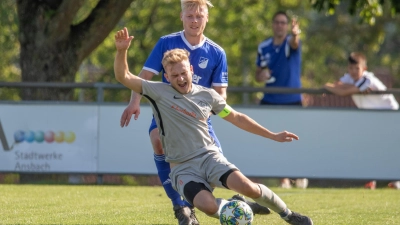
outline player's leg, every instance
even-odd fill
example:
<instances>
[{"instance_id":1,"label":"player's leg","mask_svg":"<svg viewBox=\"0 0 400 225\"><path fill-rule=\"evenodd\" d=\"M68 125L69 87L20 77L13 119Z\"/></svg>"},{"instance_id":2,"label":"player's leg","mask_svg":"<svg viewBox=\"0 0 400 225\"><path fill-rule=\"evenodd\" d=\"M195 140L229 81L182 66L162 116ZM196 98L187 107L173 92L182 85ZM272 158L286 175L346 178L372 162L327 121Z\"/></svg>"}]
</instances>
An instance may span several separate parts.
<instances>
[{"instance_id":1,"label":"player's leg","mask_svg":"<svg viewBox=\"0 0 400 225\"><path fill-rule=\"evenodd\" d=\"M154 153L154 160L160 180L167 195L171 200L173 205L173 209L175 213L175 217L179 220L179 224L189 224L189 221L194 221L194 225L198 223L193 207L188 207L186 203L182 199L179 193L173 189L169 175L170 171L171 171L169 163L165 161L165 157L161 142L156 124L153 117L153 120L149 130L150 139L151 141Z\"/></svg>"},{"instance_id":2,"label":"player's leg","mask_svg":"<svg viewBox=\"0 0 400 225\"><path fill-rule=\"evenodd\" d=\"M216 199L213 195L211 191L204 183L191 181L185 185L183 189L185 199L190 203L194 205L195 207L209 216L219 218L219 213L220 209L224 204L228 202L228 201L221 199Z\"/></svg>"},{"instance_id":3,"label":"player's leg","mask_svg":"<svg viewBox=\"0 0 400 225\"><path fill-rule=\"evenodd\" d=\"M263 215L270 214L270 210L266 207L262 206L255 202L248 201L244 196L238 195L234 195L230 200L238 200L246 202L251 208L254 214L258 214ZM222 148L220 143L218 139L212 126L210 116L207 121L209 130L208 130L210 135L214 140L215 141L215 145L219 147L220 153L223 154Z\"/></svg>"},{"instance_id":4,"label":"player's leg","mask_svg":"<svg viewBox=\"0 0 400 225\"><path fill-rule=\"evenodd\" d=\"M227 188L237 192L253 199L259 204L269 208L279 214L281 217L283 219L290 224L297 225L311 225L313 224L312 220L308 217L294 212L290 210L282 199L271 190L264 185L255 183L250 180L239 171L230 171L229 175L224 174L221 178L222 184L226 184Z\"/></svg>"}]
</instances>

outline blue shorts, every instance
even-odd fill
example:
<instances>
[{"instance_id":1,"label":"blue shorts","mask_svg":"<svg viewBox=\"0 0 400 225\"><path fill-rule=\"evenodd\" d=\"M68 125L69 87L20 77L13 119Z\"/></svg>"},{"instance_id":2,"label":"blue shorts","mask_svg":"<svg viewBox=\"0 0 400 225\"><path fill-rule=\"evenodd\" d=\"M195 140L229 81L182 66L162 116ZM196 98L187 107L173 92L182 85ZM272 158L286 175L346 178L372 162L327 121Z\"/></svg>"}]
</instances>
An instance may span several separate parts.
<instances>
[{"instance_id":1,"label":"blue shorts","mask_svg":"<svg viewBox=\"0 0 400 225\"><path fill-rule=\"evenodd\" d=\"M208 127L209 128L208 130L210 135L214 140L217 147L219 147L220 152L222 153L222 150L221 145L215 133L211 124L211 121L210 116L207 121ZM149 130L149 135L150 133L153 129L157 128L157 125L155 121L154 116L153 116Z\"/></svg>"}]
</instances>

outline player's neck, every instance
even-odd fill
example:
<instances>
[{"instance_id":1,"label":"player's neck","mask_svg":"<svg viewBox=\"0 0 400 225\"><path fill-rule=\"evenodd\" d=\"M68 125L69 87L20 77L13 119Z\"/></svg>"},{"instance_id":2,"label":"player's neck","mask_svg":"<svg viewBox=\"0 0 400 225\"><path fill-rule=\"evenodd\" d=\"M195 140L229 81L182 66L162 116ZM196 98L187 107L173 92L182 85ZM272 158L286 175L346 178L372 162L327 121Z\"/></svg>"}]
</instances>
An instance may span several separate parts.
<instances>
[{"instance_id":1,"label":"player's neck","mask_svg":"<svg viewBox=\"0 0 400 225\"><path fill-rule=\"evenodd\" d=\"M188 35L185 31L184 33L185 39L193 46L199 45L205 38L206 37L202 34L198 36L194 36Z\"/></svg>"},{"instance_id":2,"label":"player's neck","mask_svg":"<svg viewBox=\"0 0 400 225\"><path fill-rule=\"evenodd\" d=\"M276 45L280 45L284 42L285 38L285 36L274 36L273 39L273 44Z\"/></svg>"}]
</instances>

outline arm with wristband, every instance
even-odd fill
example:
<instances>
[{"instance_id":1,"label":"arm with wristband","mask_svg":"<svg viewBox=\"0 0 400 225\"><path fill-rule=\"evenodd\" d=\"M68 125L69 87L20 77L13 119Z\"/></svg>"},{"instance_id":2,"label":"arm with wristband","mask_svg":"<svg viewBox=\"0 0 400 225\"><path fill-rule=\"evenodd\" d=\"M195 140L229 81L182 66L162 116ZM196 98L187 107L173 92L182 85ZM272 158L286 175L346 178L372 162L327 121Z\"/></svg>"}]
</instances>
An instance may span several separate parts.
<instances>
[{"instance_id":1,"label":"arm with wristband","mask_svg":"<svg viewBox=\"0 0 400 225\"><path fill-rule=\"evenodd\" d=\"M241 129L254 134L267 138L280 142L291 142L293 139L298 140L298 136L290 132L284 131L276 133L270 131L245 114L236 111L227 104L226 104L224 108L217 114L220 117L236 126Z\"/></svg>"}]
</instances>

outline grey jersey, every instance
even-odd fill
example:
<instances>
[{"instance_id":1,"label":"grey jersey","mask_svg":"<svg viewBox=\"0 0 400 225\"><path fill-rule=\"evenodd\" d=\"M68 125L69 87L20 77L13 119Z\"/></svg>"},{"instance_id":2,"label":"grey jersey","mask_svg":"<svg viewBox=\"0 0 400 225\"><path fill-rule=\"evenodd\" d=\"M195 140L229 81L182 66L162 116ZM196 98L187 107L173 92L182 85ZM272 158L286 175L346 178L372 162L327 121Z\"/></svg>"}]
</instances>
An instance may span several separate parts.
<instances>
[{"instance_id":1,"label":"grey jersey","mask_svg":"<svg viewBox=\"0 0 400 225\"><path fill-rule=\"evenodd\" d=\"M207 119L211 113L217 114L225 108L226 102L215 90L192 84L192 90L187 94L182 95L178 92L169 84L165 83L148 81L144 80L142 86L143 91L142 95L150 101L155 119L158 126L160 136L167 162L177 163L181 163L208 151L220 151L215 144L214 140L209 134L208 130Z\"/></svg>"}]
</instances>

